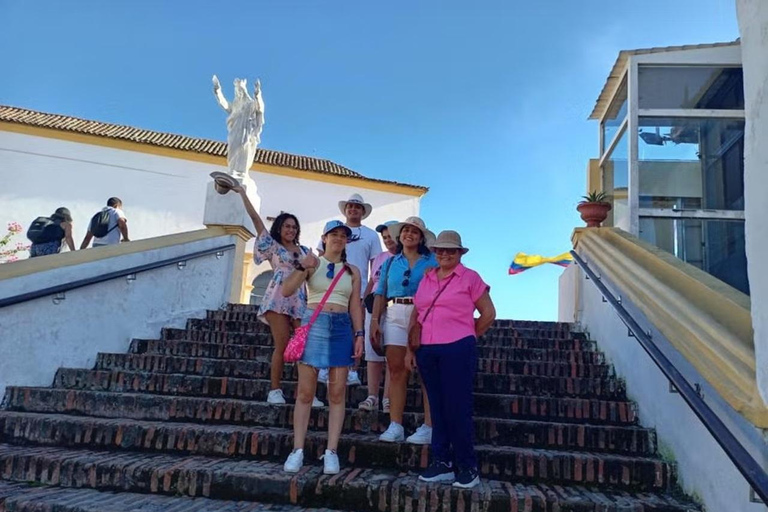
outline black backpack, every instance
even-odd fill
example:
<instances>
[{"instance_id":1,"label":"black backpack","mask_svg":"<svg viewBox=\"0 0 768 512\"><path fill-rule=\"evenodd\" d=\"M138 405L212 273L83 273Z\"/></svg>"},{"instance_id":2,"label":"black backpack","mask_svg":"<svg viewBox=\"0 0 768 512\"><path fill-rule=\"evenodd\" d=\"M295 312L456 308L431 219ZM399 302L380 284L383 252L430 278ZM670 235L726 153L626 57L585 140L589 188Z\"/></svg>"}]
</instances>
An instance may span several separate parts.
<instances>
[{"instance_id":1,"label":"black backpack","mask_svg":"<svg viewBox=\"0 0 768 512\"><path fill-rule=\"evenodd\" d=\"M32 223L27 232L27 237L33 244L40 244L62 240L65 235L64 230L60 225L61 220L55 220L49 217L37 217Z\"/></svg>"},{"instance_id":2,"label":"black backpack","mask_svg":"<svg viewBox=\"0 0 768 512\"><path fill-rule=\"evenodd\" d=\"M105 209L95 214L90 221L89 230L94 237L101 238L105 237L106 235L117 227L117 223L111 229L109 226L111 218L110 210Z\"/></svg>"}]
</instances>

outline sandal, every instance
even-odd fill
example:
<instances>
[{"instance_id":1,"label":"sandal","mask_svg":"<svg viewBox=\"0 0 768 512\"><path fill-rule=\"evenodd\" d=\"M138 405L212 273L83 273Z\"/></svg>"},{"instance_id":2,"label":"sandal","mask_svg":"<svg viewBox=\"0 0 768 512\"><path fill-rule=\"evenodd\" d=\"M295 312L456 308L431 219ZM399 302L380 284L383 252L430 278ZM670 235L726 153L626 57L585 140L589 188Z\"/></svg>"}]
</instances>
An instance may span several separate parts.
<instances>
[{"instance_id":1,"label":"sandal","mask_svg":"<svg viewBox=\"0 0 768 512\"><path fill-rule=\"evenodd\" d=\"M364 401L360 402L358 408L361 410L370 411L375 411L378 407L378 397L371 395L369 395Z\"/></svg>"},{"instance_id":2,"label":"sandal","mask_svg":"<svg viewBox=\"0 0 768 512\"><path fill-rule=\"evenodd\" d=\"M382 412L387 413L391 412L390 411L390 399L388 398L384 398L382 401Z\"/></svg>"}]
</instances>

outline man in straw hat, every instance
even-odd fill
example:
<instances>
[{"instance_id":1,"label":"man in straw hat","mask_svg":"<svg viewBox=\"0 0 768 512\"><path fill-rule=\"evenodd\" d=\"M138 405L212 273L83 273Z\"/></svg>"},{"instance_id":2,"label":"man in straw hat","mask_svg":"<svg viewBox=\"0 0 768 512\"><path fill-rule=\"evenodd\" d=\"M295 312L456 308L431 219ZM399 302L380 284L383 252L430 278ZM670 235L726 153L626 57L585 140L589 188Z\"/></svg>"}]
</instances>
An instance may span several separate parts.
<instances>
[{"instance_id":1,"label":"man in straw hat","mask_svg":"<svg viewBox=\"0 0 768 512\"><path fill-rule=\"evenodd\" d=\"M347 262L355 266L359 269L361 277L361 287L360 291L361 297L368 282L369 272L373 261L382 251L381 243L378 234L372 229L361 224L363 220L370 216L373 208L371 204L365 202L360 194L354 193L346 200L338 201L339 209L346 219L345 225L352 231L346 247ZM353 370L348 373L348 385L361 385L357 371ZM322 370L318 378L319 382L327 382L328 374L327 370ZM322 255L322 248L319 244L318 250Z\"/></svg>"}]
</instances>

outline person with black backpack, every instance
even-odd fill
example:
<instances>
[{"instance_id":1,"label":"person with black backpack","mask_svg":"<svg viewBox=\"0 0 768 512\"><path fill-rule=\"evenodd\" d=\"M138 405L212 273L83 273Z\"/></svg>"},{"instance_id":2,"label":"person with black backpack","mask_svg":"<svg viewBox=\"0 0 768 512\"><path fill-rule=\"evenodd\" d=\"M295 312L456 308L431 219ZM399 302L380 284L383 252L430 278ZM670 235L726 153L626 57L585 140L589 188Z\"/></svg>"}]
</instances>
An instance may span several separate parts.
<instances>
[{"instance_id":1,"label":"person with black backpack","mask_svg":"<svg viewBox=\"0 0 768 512\"><path fill-rule=\"evenodd\" d=\"M121 241L121 234L123 242L129 242L127 223L126 218L122 210L122 201L116 197L110 197L107 203L107 206L93 216L91 219L87 233L79 249L86 249L93 238L93 248L108 245L118 245Z\"/></svg>"},{"instance_id":2,"label":"person with black backpack","mask_svg":"<svg viewBox=\"0 0 768 512\"><path fill-rule=\"evenodd\" d=\"M60 253L62 246L62 242L65 240L70 251L74 251L75 247L72 235L72 218L69 210L64 207L60 207L49 217L39 217L33 221L27 232L27 237L32 243L30 249L30 257L34 257Z\"/></svg>"}]
</instances>

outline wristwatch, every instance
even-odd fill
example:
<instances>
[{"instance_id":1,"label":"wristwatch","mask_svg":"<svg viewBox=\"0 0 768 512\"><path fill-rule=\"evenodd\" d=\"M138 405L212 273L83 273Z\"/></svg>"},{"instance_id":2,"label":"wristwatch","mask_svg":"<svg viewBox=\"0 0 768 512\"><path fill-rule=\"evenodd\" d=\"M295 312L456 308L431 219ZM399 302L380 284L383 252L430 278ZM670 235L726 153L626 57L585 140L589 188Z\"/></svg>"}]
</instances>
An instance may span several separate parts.
<instances>
[{"instance_id":1,"label":"wristwatch","mask_svg":"<svg viewBox=\"0 0 768 512\"><path fill-rule=\"evenodd\" d=\"M365 332L364 330L354 331L354 337L363 337L365 336Z\"/></svg>"}]
</instances>

